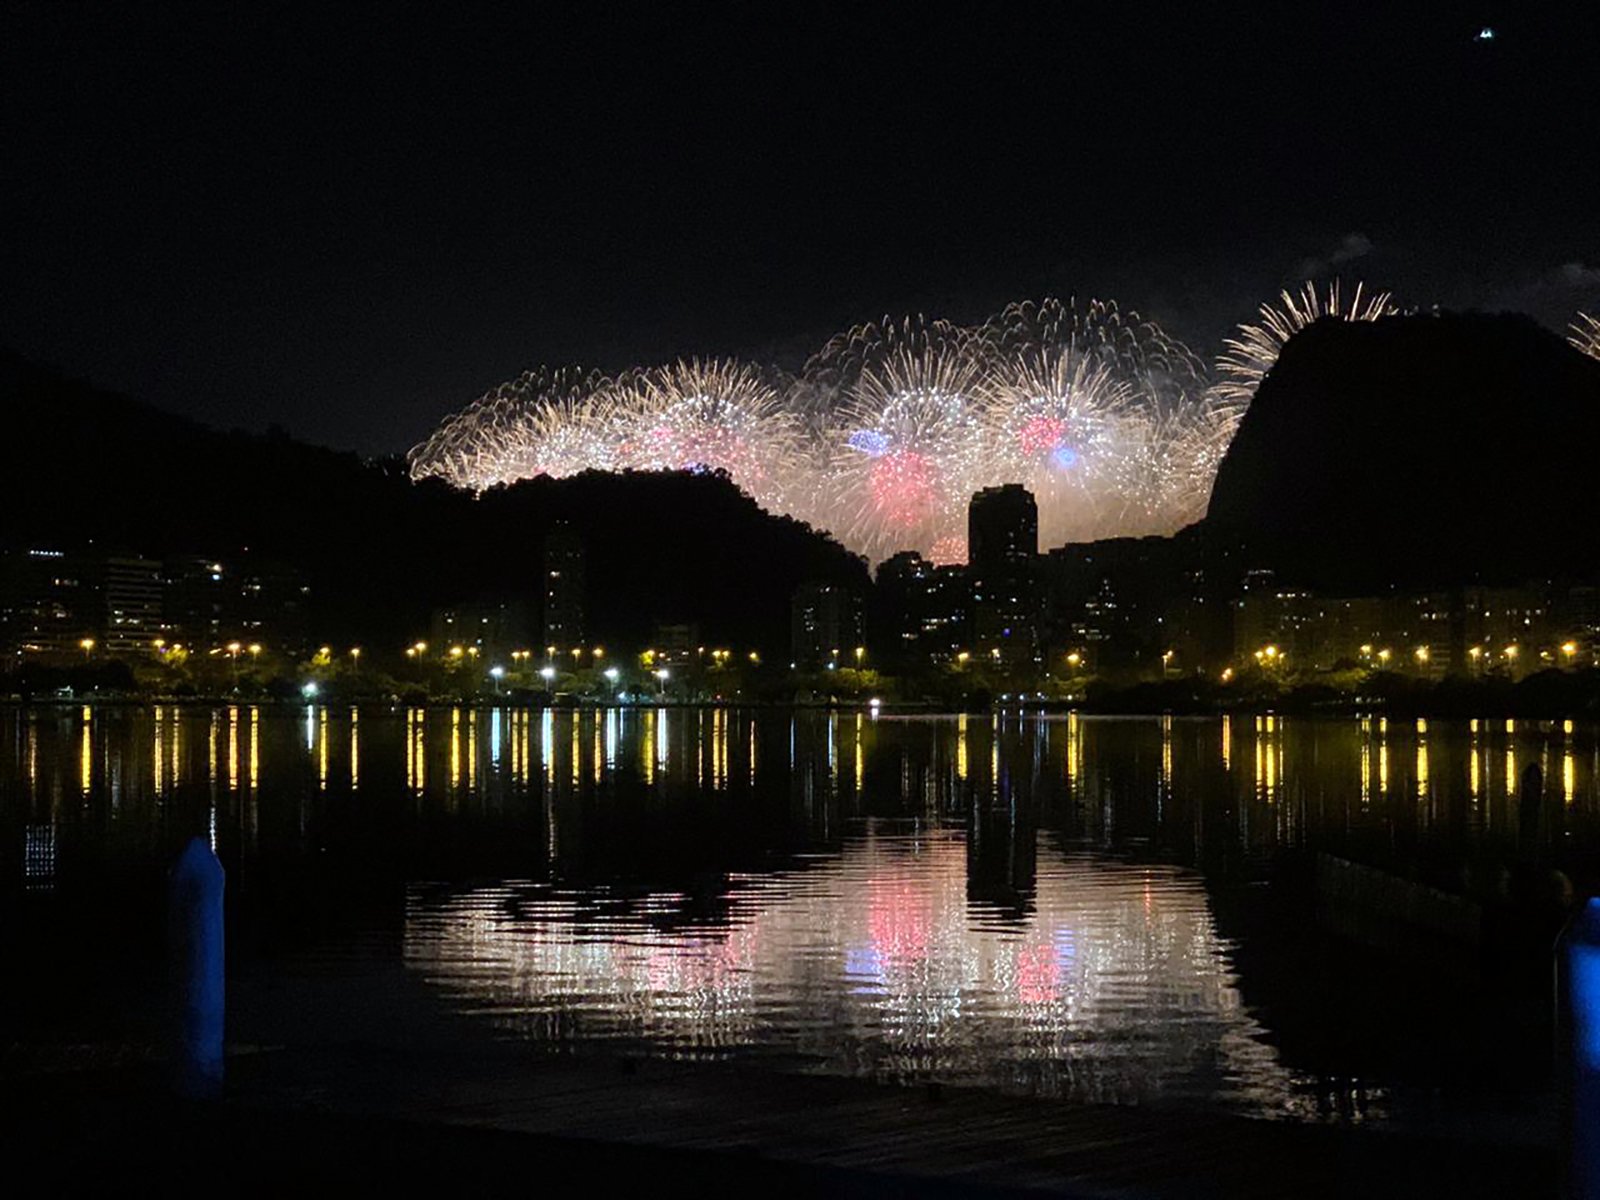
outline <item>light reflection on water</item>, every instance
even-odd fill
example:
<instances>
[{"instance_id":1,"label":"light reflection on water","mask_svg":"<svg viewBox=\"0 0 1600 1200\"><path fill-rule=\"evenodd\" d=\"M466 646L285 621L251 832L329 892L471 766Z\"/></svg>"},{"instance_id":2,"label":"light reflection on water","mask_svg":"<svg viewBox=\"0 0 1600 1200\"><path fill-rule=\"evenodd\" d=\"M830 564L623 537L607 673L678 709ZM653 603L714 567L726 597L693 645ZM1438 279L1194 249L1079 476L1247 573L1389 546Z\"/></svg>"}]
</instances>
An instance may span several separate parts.
<instances>
[{"instance_id":1,"label":"light reflection on water","mask_svg":"<svg viewBox=\"0 0 1600 1200\"><path fill-rule=\"evenodd\" d=\"M1553 856L1571 873L1600 860L1600 742L1591 723L1321 718L1244 714L1215 719L1002 715L931 717L728 709L552 710L235 705L0 707L0 859L8 899L86 898L73 911L102 912L143 887L150 896L185 838L208 834L229 871L229 903L270 933L286 896L300 914L361 898L381 925L399 930L402 960L445 1001L511 1036L565 1050L593 1042L669 1055L735 1054L790 1059L815 1069L897 1079L943 1079L1088 1099L1201 1102L1269 1116L1310 1112L1307 1074L1275 1048L1288 1042L1244 1001L1274 965L1259 955L1241 980L1239 948L1218 930L1217 890L1259 878L1282 851L1329 850L1449 887L1493 877L1517 852L1519 774L1531 762L1542 770ZM1315 1070L1365 1089L1369 1116L1399 1102L1334 1047ZM367 881L357 893L328 890L341 874ZM343 937L310 920L292 937ZM18 964L18 978L52 970L43 962Z\"/></svg>"},{"instance_id":2,"label":"light reflection on water","mask_svg":"<svg viewBox=\"0 0 1600 1200\"><path fill-rule=\"evenodd\" d=\"M790 1052L821 1070L903 1080L942 1080L1096 1101L1203 1100L1264 1115L1311 1114L1310 1086L1286 1070L1241 1001L1230 965L1230 944L1218 936L1201 880L1183 869L1127 864L1041 845L1031 908L1024 918L970 900L968 839L960 829L907 830L875 822L833 856L801 870L733 876L714 924L684 923L690 897L663 891L631 896L525 881L470 888L415 887L407 897L405 959L463 1010L487 1017L516 1036L549 1043L624 1043L675 1056L725 1055L743 1051Z\"/></svg>"}]
</instances>

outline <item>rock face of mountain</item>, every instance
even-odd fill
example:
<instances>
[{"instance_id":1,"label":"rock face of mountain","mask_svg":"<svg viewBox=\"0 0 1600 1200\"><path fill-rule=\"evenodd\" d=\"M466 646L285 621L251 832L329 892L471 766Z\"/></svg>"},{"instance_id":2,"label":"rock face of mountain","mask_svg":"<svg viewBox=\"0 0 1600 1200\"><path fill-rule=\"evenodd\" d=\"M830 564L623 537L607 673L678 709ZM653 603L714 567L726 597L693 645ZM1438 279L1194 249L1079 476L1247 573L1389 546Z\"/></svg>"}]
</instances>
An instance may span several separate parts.
<instances>
[{"instance_id":1,"label":"rock face of mountain","mask_svg":"<svg viewBox=\"0 0 1600 1200\"><path fill-rule=\"evenodd\" d=\"M1261 387L1219 469L1205 525L1209 540L1245 546L1250 559L1298 582L1331 590L1520 581L1535 577L1593 578L1600 561L1600 366L1524 316L1467 314L1402 316L1369 323L1320 321L1292 337Z\"/></svg>"}]
</instances>

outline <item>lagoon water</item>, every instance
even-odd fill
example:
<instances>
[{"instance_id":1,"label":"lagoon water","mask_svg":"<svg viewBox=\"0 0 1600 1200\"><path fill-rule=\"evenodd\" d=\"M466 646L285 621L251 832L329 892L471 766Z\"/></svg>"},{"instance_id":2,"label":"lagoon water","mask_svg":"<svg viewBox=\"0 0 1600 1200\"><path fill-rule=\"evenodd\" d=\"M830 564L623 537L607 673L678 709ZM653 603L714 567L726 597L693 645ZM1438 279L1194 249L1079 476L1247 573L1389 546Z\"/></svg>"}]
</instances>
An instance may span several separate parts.
<instances>
[{"instance_id":1,"label":"lagoon water","mask_svg":"<svg viewBox=\"0 0 1600 1200\"><path fill-rule=\"evenodd\" d=\"M1567 722L1424 722L1361 718L1107 718L1027 712L937 717L806 710L256 707L57 706L0 709L0 857L12 992L4 1005L13 1041L137 1036L159 954L161 874L188 836L208 837L228 870L230 951L259 976L310 954L352 988L371 987L354 963L384 955L448 1017L531 1048L739 1060L902 1082L935 1081L1074 1100L1204 1107L1270 1118L1431 1122L1488 1105L1526 1106L1542 1066L1505 1043L1503 1017L1458 981L1397 985L1381 961L1348 952L1303 921L1272 889L1285 864L1322 850L1450 887L1480 887L1517 854L1517 784L1529 762L1542 767L1552 856L1577 875L1600 842L1596 729Z\"/></svg>"}]
</instances>

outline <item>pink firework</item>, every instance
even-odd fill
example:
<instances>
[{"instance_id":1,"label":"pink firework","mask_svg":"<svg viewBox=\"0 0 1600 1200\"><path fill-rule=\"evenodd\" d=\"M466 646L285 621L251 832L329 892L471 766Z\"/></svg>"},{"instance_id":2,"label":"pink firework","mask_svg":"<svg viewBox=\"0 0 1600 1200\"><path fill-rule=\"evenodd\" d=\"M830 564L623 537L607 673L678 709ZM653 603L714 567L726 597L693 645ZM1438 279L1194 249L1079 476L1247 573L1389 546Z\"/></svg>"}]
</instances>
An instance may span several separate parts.
<instances>
[{"instance_id":1,"label":"pink firework","mask_svg":"<svg viewBox=\"0 0 1600 1200\"><path fill-rule=\"evenodd\" d=\"M1036 415L1027 420L1018 432L1018 441L1023 452L1028 455L1042 455L1050 452L1065 442L1067 433L1067 422L1061 418L1045 415Z\"/></svg>"},{"instance_id":2,"label":"pink firework","mask_svg":"<svg viewBox=\"0 0 1600 1200\"><path fill-rule=\"evenodd\" d=\"M935 468L925 456L914 451L900 450L885 455L873 464L870 483L873 504L885 523L894 528L909 528L921 522L932 510L939 498Z\"/></svg>"},{"instance_id":3,"label":"pink firework","mask_svg":"<svg viewBox=\"0 0 1600 1200\"><path fill-rule=\"evenodd\" d=\"M958 565L967 563L968 547L966 537L958 535L948 535L936 539L931 548L930 555L931 561L937 565Z\"/></svg>"}]
</instances>

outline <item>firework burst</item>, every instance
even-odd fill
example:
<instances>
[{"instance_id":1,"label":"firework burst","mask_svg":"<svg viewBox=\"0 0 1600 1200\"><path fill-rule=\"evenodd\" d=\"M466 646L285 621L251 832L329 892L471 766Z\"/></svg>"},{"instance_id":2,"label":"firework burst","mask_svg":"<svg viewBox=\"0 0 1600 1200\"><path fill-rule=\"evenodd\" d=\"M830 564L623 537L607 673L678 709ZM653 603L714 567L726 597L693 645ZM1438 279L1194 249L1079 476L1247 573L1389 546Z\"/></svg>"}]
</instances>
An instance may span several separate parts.
<instances>
[{"instance_id":1,"label":"firework burst","mask_svg":"<svg viewBox=\"0 0 1600 1200\"><path fill-rule=\"evenodd\" d=\"M827 342L794 378L730 360L693 360L606 377L570 368L533 371L486 394L449 419L410 455L412 473L476 490L539 475L560 477L588 469L721 471L766 508L805 520L875 561L910 548L947 562L965 559L967 506L973 491L997 483L1020 482L1036 494L1043 544L1127 535L1170 533L1203 515L1214 475L1253 389L1288 336L1321 315L1368 320L1392 310L1386 297L1341 299L1336 286L1323 295L1310 287L1262 310L1264 324L1243 329L1223 360L1224 384L1212 387L1200 359L1156 324L1106 301L1014 303L977 327L921 318L883 320L850 328Z\"/></svg>"},{"instance_id":2,"label":"firework burst","mask_svg":"<svg viewBox=\"0 0 1600 1200\"><path fill-rule=\"evenodd\" d=\"M1570 326L1569 342L1582 352L1596 359L1600 359L1600 319L1580 312Z\"/></svg>"},{"instance_id":3,"label":"firework burst","mask_svg":"<svg viewBox=\"0 0 1600 1200\"><path fill-rule=\"evenodd\" d=\"M544 474L560 477L588 469L608 470L613 467L609 444L598 435L591 414L605 381L601 375L574 367L540 367L493 389L448 419L409 455L412 478L438 477L457 487L475 491Z\"/></svg>"},{"instance_id":4,"label":"firework burst","mask_svg":"<svg viewBox=\"0 0 1600 1200\"><path fill-rule=\"evenodd\" d=\"M753 367L728 360L690 361L627 375L611 384L597 397L604 409L593 414L617 465L625 469L651 470L724 471L746 492L767 507L783 507L791 481L802 466L804 451L799 420L784 404L784 394Z\"/></svg>"},{"instance_id":5,"label":"firework burst","mask_svg":"<svg viewBox=\"0 0 1600 1200\"><path fill-rule=\"evenodd\" d=\"M807 498L815 520L876 562L902 548L927 551L964 535L966 502L981 476L983 428L977 414L977 393L986 372L983 357L973 353L970 333L944 323L917 321L860 326L836 337L808 365L804 376L818 389L838 397L822 427L820 490Z\"/></svg>"},{"instance_id":6,"label":"firework burst","mask_svg":"<svg viewBox=\"0 0 1600 1200\"><path fill-rule=\"evenodd\" d=\"M1321 318L1351 321L1374 321L1401 311L1391 301L1389 293L1367 293L1359 282L1346 302L1341 295L1341 283L1335 279L1320 293L1314 283L1306 282L1298 292L1282 291L1277 304L1264 304L1259 308L1260 323L1241 325L1235 336L1224 340L1225 351L1216 364L1219 379L1213 390L1217 400L1244 408L1250 403L1260 382L1275 363L1283 347L1295 333Z\"/></svg>"}]
</instances>

